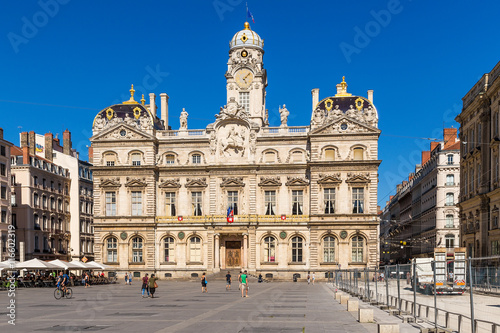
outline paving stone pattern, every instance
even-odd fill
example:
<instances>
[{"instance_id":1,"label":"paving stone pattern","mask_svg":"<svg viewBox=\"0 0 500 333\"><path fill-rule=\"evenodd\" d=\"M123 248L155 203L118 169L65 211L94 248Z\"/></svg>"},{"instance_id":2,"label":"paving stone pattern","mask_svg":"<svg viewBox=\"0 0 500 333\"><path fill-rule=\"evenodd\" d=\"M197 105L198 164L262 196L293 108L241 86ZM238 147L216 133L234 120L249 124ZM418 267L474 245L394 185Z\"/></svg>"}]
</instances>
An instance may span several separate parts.
<instances>
[{"instance_id":1,"label":"paving stone pattern","mask_svg":"<svg viewBox=\"0 0 500 333\"><path fill-rule=\"evenodd\" d=\"M310 332L314 333L329 332L377 332L376 324L361 324L339 304L335 301L329 288L319 282L314 286L303 283L284 282L262 283L250 283L249 298L241 298L237 283L231 291L225 291L225 281L209 281L207 294L201 292L200 282L184 281L158 281L157 298L142 298L139 281L129 285L122 284L73 288L73 299L54 300L52 288L18 289L16 297L16 326L9 325L5 314L0 324L0 332L177 332L216 333L231 332ZM6 294L2 292L0 298L1 302L7 302Z\"/></svg>"}]
</instances>

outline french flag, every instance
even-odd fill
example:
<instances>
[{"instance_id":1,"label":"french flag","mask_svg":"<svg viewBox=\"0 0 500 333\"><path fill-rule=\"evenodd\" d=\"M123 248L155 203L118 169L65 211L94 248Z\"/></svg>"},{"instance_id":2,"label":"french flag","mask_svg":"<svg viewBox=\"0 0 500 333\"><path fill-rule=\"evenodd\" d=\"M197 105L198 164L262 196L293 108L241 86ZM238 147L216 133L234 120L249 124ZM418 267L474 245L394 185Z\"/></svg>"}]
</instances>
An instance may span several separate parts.
<instances>
[{"instance_id":1,"label":"french flag","mask_svg":"<svg viewBox=\"0 0 500 333\"><path fill-rule=\"evenodd\" d=\"M234 212L232 207L229 207L227 211L227 222L229 223L233 223L234 221Z\"/></svg>"},{"instance_id":2,"label":"french flag","mask_svg":"<svg viewBox=\"0 0 500 333\"><path fill-rule=\"evenodd\" d=\"M252 22L255 23L254 18L252 14L249 10L247 6L247 17L250 18L251 18Z\"/></svg>"}]
</instances>

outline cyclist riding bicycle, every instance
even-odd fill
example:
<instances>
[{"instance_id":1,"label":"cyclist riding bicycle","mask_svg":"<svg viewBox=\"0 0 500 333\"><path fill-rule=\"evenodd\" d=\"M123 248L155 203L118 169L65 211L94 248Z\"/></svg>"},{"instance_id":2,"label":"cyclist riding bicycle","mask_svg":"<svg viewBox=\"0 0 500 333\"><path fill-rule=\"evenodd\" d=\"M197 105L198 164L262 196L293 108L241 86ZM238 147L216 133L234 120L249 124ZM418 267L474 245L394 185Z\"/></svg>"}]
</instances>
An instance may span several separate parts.
<instances>
[{"instance_id":1,"label":"cyclist riding bicycle","mask_svg":"<svg viewBox=\"0 0 500 333\"><path fill-rule=\"evenodd\" d=\"M63 292L65 292L67 291L66 286L69 282L69 277L66 273L60 272L57 282L57 288L63 290Z\"/></svg>"}]
</instances>

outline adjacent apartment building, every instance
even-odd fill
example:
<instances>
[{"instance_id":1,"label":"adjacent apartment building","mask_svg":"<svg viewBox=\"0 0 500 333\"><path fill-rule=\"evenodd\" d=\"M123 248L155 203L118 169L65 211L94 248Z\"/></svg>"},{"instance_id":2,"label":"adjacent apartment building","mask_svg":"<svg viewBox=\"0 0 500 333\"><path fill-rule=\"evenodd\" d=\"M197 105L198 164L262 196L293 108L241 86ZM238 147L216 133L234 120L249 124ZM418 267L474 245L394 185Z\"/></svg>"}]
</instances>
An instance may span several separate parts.
<instances>
[{"instance_id":1,"label":"adjacent apartment building","mask_svg":"<svg viewBox=\"0 0 500 333\"><path fill-rule=\"evenodd\" d=\"M463 109L456 119L460 126L461 152L461 182L459 202L461 223L460 227L461 239L461 246L466 247L468 256L475 258L480 257L494 257L480 263L499 266L500 242L499 214L500 204L500 86L500 61L491 71L483 75L463 98Z\"/></svg>"},{"instance_id":2,"label":"adjacent apartment building","mask_svg":"<svg viewBox=\"0 0 500 333\"><path fill-rule=\"evenodd\" d=\"M383 264L394 263L406 263L413 257L433 257L434 247L443 247L450 249L459 246L459 217L457 204L459 195L460 175L460 143L457 139L457 128L445 128L443 134L443 142L431 142L429 151L422 151L422 163L416 166L415 172L409 175L408 179L397 185L396 195L391 196L381 214L381 260Z\"/></svg>"},{"instance_id":3,"label":"adjacent apartment building","mask_svg":"<svg viewBox=\"0 0 500 333\"><path fill-rule=\"evenodd\" d=\"M11 183L10 150L13 144L3 139L3 129L0 127L0 215L0 261L3 261L7 259L6 255L7 253L8 225L14 222L15 224L15 214L14 216L14 220L12 220L12 211L11 206L15 204L15 200L11 201Z\"/></svg>"},{"instance_id":4,"label":"adjacent apartment building","mask_svg":"<svg viewBox=\"0 0 500 333\"><path fill-rule=\"evenodd\" d=\"M230 39L229 56L225 73L226 105L215 111L215 120L202 129L188 129L188 113L184 110L180 113L178 129L172 130L168 122L168 95L160 94L161 117L157 117L156 96L152 92L149 97L149 105L135 100L132 87L130 100L106 107L97 114L92 124L93 135L91 139L94 177L94 197L95 253L96 261L112 265L119 271L133 271L137 277L156 270L163 276L188 277L207 272L244 268L268 277L290 279L295 273L304 278L308 271L315 271L318 277L329 271L350 268L376 268L379 256L379 222L377 213L378 153L378 113L373 103L373 91L369 90L366 98L348 93L345 80L338 84L336 91L320 100L319 89L312 89L312 110L289 110L284 104L279 111L280 124L270 127L266 105L267 72L263 65L264 42L247 24ZM311 114L311 121L301 126L289 126L287 120L291 112Z\"/></svg>"}]
</instances>

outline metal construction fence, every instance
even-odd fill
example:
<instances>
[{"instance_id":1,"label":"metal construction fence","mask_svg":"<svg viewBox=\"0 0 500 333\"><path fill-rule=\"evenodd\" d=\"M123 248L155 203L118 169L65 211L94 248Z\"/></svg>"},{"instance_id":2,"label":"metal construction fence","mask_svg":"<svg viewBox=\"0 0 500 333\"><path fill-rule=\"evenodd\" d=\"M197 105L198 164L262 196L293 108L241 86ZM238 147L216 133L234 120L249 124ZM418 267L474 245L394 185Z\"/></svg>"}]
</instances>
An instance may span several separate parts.
<instances>
[{"instance_id":1,"label":"metal construction fence","mask_svg":"<svg viewBox=\"0 0 500 333\"><path fill-rule=\"evenodd\" d=\"M419 263L415 260L412 264L403 264L387 266L377 269L359 269L337 270L329 274L329 280L336 288L346 292L366 302L383 308L407 321L422 322L432 326L436 329L447 329L452 332L469 333L500 333L500 268L473 266L471 264L475 259L457 261L453 260L445 261L442 265L433 262Z\"/></svg>"}]
</instances>

